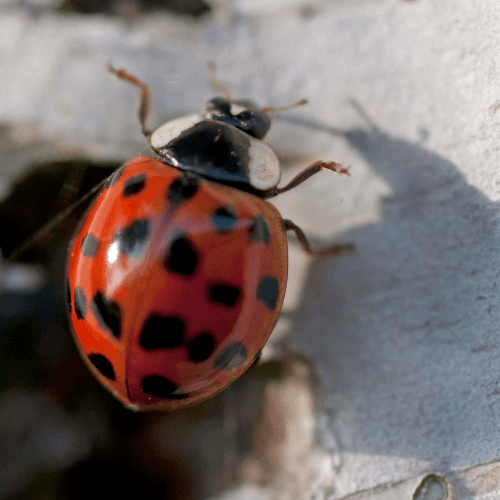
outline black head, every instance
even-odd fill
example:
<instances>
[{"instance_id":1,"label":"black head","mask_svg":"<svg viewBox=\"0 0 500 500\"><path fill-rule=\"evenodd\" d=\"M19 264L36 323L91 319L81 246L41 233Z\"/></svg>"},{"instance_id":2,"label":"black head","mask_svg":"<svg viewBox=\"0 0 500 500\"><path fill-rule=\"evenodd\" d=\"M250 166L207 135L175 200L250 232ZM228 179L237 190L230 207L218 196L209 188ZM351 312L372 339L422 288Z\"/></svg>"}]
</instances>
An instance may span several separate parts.
<instances>
[{"instance_id":1,"label":"black head","mask_svg":"<svg viewBox=\"0 0 500 500\"><path fill-rule=\"evenodd\" d=\"M245 132L256 139L263 139L269 130L271 123L269 115L264 112L251 101L247 100L236 100L230 101L222 97L215 97L207 102L202 115L204 119L219 121L229 124Z\"/></svg>"}]
</instances>

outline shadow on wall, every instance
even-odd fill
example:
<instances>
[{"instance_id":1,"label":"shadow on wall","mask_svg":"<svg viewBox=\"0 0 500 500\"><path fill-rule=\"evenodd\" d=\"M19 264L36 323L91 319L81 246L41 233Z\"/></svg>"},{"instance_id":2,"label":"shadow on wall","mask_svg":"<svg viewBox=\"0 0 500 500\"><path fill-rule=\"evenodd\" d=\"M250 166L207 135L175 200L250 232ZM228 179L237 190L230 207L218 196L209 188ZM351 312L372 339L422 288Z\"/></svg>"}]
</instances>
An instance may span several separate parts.
<instances>
[{"instance_id":1,"label":"shadow on wall","mask_svg":"<svg viewBox=\"0 0 500 500\"><path fill-rule=\"evenodd\" d=\"M294 120L298 124L323 130L344 138L391 187L394 195L382 202L380 222L357 229L343 236L343 241L354 241L357 253L333 259L319 259L311 263L301 302L291 319L295 327L293 346L316 361L329 401L342 401L337 405L330 404L331 422L341 451L422 460L441 470L488 461L498 455L500 398L499 386L498 297L496 276L499 265L497 222L498 206L467 182L454 164L423 147L387 134L372 125L343 132L330 127Z\"/></svg>"}]
</instances>

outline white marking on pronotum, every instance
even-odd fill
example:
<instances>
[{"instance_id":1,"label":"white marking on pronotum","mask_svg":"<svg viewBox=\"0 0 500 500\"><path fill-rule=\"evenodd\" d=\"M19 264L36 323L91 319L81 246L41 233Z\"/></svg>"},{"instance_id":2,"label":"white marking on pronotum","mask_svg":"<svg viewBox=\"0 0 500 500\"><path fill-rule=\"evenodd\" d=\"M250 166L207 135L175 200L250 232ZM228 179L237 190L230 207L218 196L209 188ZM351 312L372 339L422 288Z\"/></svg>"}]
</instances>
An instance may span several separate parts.
<instances>
[{"instance_id":1,"label":"white marking on pronotum","mask_svg":"<svg viewBox=\"0 0 500 500\"><path fill-rule=\"evenodd\" d=\"M277 186L281 177L281 169L279 161L276 155L270 146L264 141L255 139L250 137L249 160L249 178L251 186L260 191L267 191Z\"/></svg>"},{"instance_id":2,"label":"white marking on pronotum","mask_svg":"<svg viewBox=\"0 0 500 500\"><path fill-rule=\"evenodd\" d=\"M150 143L153 149L159 149L165 146L172 140L176 138L181 134L203 120L199 115L188 115L190 116L181 117L168 122L153 131L150 137Z\"/></svg>"}]
</instances>

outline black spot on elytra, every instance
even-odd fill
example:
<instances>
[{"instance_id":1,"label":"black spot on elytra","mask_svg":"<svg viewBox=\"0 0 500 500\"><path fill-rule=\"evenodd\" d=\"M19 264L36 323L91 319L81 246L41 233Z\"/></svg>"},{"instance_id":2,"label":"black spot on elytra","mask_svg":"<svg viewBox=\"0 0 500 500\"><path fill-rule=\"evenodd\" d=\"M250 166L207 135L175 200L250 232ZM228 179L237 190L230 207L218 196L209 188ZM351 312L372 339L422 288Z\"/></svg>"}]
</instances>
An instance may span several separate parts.
<instances>
[{"instance_id":1,"label":"black spot on elytra","mask_svg":"<svg viewBox=\"0 0 500 500\"><path fill-rule=\"evenodd\" d=\"M123 192L123 197L130 197L137 194L144 189L146 180L146 174L140 174L130 178L125 181Z\"/></svg>"},{"instance_id":2,"label":"black spot on elytra","mask_svg":"<svg viewBox=\"0 0 500 500\"><path fill-rule=\"evenodd\" d=\"M222 233L230 231L233 228L237 221L237 215L231 207L228 206L217 209L212 216L212 221L217 231Z\"/></svg>"},{"instance_id":3,"label":"black spot on elytra","mask_svg":"<svg viewBox=\"0 0 500 500\"><path fill-rule=\"evenodd\" d=\"M109 380L115 380L116 376L115 377L115 372L112 364L104 355L100 354L90 354L88 357L89 360L98 371Z\"/></svg>"},{"instance_id":4,"label":"black spot on elytra","mask_svg":"<svg viewBox=\"0 0 500 500\"><path fill-rule=\"evenodd\" d=\"M198 260L197 254L193 244L182 234L177 234L177 236L173 236L164 260L164 265L167 270L187 276L192 275L195 271Z\"/></svg>"},{"instance_id":5,"label":"black spot on elytra","mask_svg":"<svg viewBox=\"0 0 500 500\"><path fill-rule=\"evenodd\" d=\"M89 233L84 236L82 240L81 247L82 255L89 257L94 257L98 251L99 245L99 241L93 234Z\"/></svg>"},{"instance_id":6,"label":"black spot on elytra","mask_svg":"<svg viewBox=\"0 0 500 500\"><path fill-rule=\"evenodd\" d=\"M257 292L257 299L263 302L271 311L275 309L279 295L279 286L278 281L276 278L269 276L264 276L261 280L258 287Z\"/></svg>"},{"instance_id":7,"label":"black spot on elytra","mask_svg":"<svg viewBox=\"0 0 500 500\"><path fill-rule=\"evenodd\" d=\"M232 370L242 365L246 361L247 357L247 350L244 344L239 342L235 342L224 349L217 357L214 361L214 365L215 369Z\"/></svg>"},{"instance_id":8,"label":"black spot on elytra","mask_svg":"<svg viewBox=\"0 0 500 500\"><path fill-rule=\"evenodd\" d=\"M188 396L185 394L173 394L173 392L177 390L176 384L163 376L155 375L150 376L146 377L142 380L142 391L153 396L162 398L175 399L182 399Z\"/></svg>"},{"instance_id":9,"label":"black spot on elytra","mask_svg":"<svg viewBox=\"0 0 500 500\"><path fill-rule=\"evenodd\" d=\"M117 340L121 334L121 311L119 306L117 303L106 297L98 290L92 301L92 310L100 325L108 329Z\"/></svg>"},{"instance_id":10,"label":"black spot on elytra","mask_svg":"<svg viewBox=\"0 0 500 500\"><path fill-rule=\"evenodd\" d=\"M117 243L119 251L130 256L139 256L143 251L148 242L148 239L151 228L150 220L144 219L134 221L131 225L123 229L117 233L113 241L112 245Z\"/></svg>"},{"instance_id":11,"label":"black spot on elytra","mask_svg":"<svg viewBox=\"0 0 500 500\"><path fill-rule=\"evenodd\" d=\"M179 203L187 200L193 197L196 193L198 189L199 183L198 179L188 174L183 172L180 177L176 178L169 187L167 194L167 198L171 201Z\"/></svg>"},{"instance_id":12,"label":"black spot on elytra","mask_svg":"<svg viewBox=\"0 0 500 500\"><path fill-rule=\"evenodd\" d=\"M183 344L184 338L185 325L183 321L176 317L167 317L154 315L148 318L144 325L139 341L141 346L145 349L150 350L168 348L174 348Z\"/></svg>"},{"instance_id":13,"label":"black spot on elytra","mask_svg":"<svg viewBox=\"0 0 500 500\"><path fill-rule=\"evenodd\" d=\"M86 298L82 288L77 286L74 291L74 302L75 312L78 319L84 319L86 315L87 310L86 303Z\"/></svg>"},{"instance_id":14,"label":"black spot on elytra","mask_svg":"<svg viewBox=\"0 0 500 500\"><path fill-rule=\"evenodd\" d=\"M189 357L192 361L198 362L207 360L213 352L215 345L215 340L213 335L207 332L203 332L195 338L186 343L188 349Z\"/></svg>"},{"instance_id":15,"label":"black spot on elytra","mask_svg":"<svg viewBox=\"0 0 500 500\"><path fill-rule=\"evenodd\" d=\"M70 282L68 278L66 281L66 303L68 311L68 313L71 313L72 309L72 299L71 295Z\"/></svg>"},{"instance_id":16,"label":"black spot on elytra","mask_svg":"<svg viewBox=\"0 0 500 500\"><path fill-rule=\"evenodd\" d=\"M240 291L238 288L228 285L220 284L209 286L209 296L212 301L223 304L227 306L234 306L238 299L240 295Z\"/></svg>"},{"instance_id":17,"label":"black spot on elytra","mask_svg":"<svg viewBox=\"0 0 500 500\"><path fill-rule=\"evenodd\" d=\"M106 184L106 187L109 188L113 186L121 176L123 173L127 165L123 165L115 171L109 179Z\"/></svg>"},{"instance_id":18,"label":"black spot on elytra","mask_svg":"<svg viewBox=\"0 0 500 500\"><path fill-rule=\"evenodd\" d=\"M271 236L269 227L265 219L262 215L258 215L253 218L250 228L251 240L253 242L263 242L269 245Z\"/></svg>"}]
</instances>

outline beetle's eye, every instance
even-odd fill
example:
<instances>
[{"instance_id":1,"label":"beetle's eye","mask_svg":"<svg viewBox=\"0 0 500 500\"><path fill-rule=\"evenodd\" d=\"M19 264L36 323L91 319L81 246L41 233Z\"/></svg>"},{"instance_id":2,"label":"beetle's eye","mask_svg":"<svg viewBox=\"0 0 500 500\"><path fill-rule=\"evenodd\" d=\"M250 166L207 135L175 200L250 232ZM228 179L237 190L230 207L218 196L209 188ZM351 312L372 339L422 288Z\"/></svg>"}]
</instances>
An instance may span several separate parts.
<instances>
[{"instance_id":1,"label":"beetle's eye","mask_svg":"<svg viewBox=\"0 0 500 500\"><path fill-rule=\"evenodd\" d=\"M258 139L263 139L269 129L271 122L269 115L257 108L255 104L250 101L229 101L221 97L215 97L207 102L202 115L204 119L224 122L237 128Z\"/></svg>"},{"instance_id":2,"label":"beetle's eye","mask_svg":"<svg viewBox=\"0 0 500 500\"><path fill-rule=\"evenodd\" d=\"M255 117L255 112L251 110L245 110L236 115L237 118L241 120L249 120Z\"/></svg>"},{"instance_id":3,"label":"beetle's eye","mask_svg":"<svg viewBox=\"0 0 500 500\"><path fill-rule=\"evenodd\" d=\"M269 130L271 123L270 117L265 113L260 110L244 110L237 115L236 118L240 123L239 128L257 139L263 139Z\"/></svg>"},{"instance_id":4,"label":"beetle's eye","mask_svg":"<svg viewBox=\"0 0 500 500\"><path fill-rule=\"evenodd\" d=\"M230 112L231 104L228 100L221 97L216 97L211 99L207 103L205 107L205 113L211 113L216 112L221 115L228 116L232 113Z\"/></svg>"}]
</instances>

